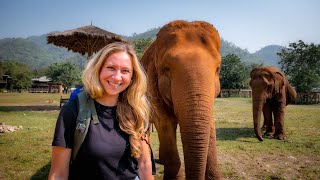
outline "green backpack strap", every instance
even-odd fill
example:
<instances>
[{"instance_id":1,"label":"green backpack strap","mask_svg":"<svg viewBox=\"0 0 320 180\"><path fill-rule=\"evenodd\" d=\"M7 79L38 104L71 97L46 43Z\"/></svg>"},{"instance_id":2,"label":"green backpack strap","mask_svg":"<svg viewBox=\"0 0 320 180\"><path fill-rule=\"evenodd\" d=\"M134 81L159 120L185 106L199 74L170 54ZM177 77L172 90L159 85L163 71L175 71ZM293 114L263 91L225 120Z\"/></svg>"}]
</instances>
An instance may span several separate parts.
<instances>
[{"instance_id":1,"label":"green backpack strap","mask_svg":"<svg viewBox=\"0 0 320 180\"><path fill-rule=\"evenodd\" d=\"M84 91L77 95L79 102L78 113L76 123L76 127L74 135L74 143L72 153L72 160L75 160L77 154L85 138L89 128L91 120L92 119L94 124L95 124L99 123L93 99Z\"/></svg>"}]
</instances>

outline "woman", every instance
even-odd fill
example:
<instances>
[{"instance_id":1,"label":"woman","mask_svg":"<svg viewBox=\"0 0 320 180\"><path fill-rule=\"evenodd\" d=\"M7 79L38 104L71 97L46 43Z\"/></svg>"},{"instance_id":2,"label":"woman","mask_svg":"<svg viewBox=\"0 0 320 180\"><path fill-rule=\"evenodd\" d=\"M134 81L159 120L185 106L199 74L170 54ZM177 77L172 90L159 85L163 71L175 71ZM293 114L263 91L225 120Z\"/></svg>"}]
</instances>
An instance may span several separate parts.
<instances>
[{"instance_id":1,"label":"woman","mask_svg":"<svg viewBox=\"0 0 320 180\"><path fill-rule=\"evenodd\" d=\"M145 73L137 58L132 46L126 43L116 42L108 45L99 51L94 58L89 61L82 75L82 80L85 90L94 101L99 121L97 124L90 124L88 132L84 141L75 159L70 163L77 116L77 103L79 103L77 98L67 104L62 108L57 121L52 147L52 154L51 169L49 175L49 179L140 179L153 179L150 152L145 136L150 110L149 103L146 97L147 82Z\"/></svg>"}]
</instances>

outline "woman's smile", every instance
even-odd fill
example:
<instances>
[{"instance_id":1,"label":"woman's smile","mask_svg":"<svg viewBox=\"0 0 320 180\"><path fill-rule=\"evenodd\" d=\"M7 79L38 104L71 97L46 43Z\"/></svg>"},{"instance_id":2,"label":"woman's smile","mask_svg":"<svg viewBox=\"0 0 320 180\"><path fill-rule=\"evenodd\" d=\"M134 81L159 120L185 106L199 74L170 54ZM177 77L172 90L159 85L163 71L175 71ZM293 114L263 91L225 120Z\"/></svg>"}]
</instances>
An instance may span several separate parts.
<instances>
[{"instance_id":1,"label":"woman's smile","mask_svg":"<svg viewBox=\"0 0 320 180\"><path fill-rule=\"evenodd\" d=\"M110 96L114 96L117 97L119 93L120 93L126 89L130 84L133 73L133 69L132 65L131 58L126 52L118 52L113 54L106 59L104 64L102 67L100 74L100 81L104 88L106 94Z\"/></svg>"}]
</instances>

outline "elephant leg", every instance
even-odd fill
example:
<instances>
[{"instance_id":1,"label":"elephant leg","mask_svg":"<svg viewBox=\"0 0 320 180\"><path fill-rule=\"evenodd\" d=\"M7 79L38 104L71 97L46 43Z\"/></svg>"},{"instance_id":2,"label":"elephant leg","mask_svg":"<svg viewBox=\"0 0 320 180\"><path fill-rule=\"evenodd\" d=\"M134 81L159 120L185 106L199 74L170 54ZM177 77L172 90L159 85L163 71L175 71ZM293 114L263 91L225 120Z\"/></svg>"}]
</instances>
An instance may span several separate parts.
<instances>
[{"instance_id":1,"label":"elephant leg","mask_svg":"<svg viewBox=\"0 0 320 180\"><path fill-rule=\"evenodd\" d=\"M210 133L209 146L208 153L206 170L206 174L205 176L207 180L217 179L221 179L221 174L220 176L217 160L216 143L216 137L215 132L216 132L213 124L211 124Z\"/></svg>"},{"instance_id":2,"label":"elephant leg","mask_svg":"<svg viewBox=\"0 0 320 180\"><path fill-rule=\"evenodd\" d=\"M265 103L264 107L263 108L263 112L264 120L266 127L266 132L264 134L265 137L273 137L275 130L275 128L273 122L272 115L272 111L271 104L269 103Z\"/></svg>"},{"instance_id":3,"label":"elephant leg","mask_svg":"<svg viewBox=\"0 0 320 180\"><path fill-rule=\"evenodd\" d=\"M157 125L158 135L160 143L159 154L159 158L162 162L164 166L164 178L165 180L170 179L183 179L184 172L182 168L181 163L178 152L176 140L176 132L177 124L167 120L163 119L161 119L158 123Z\"/></svg>"},{"instance_id":4,"label":"elephant leg","mask_svg":"<svg viewBox=\"0 0 320 180\"><path fill-rule=\"evenodd\" d=\"M274 107L273 112L274 110L275 131L274 138L282 140L286 138L286 135L284 131L284 121L285 107L285 103L281 102L277 102L275 106Z\"/></svg>"}]
</instances>

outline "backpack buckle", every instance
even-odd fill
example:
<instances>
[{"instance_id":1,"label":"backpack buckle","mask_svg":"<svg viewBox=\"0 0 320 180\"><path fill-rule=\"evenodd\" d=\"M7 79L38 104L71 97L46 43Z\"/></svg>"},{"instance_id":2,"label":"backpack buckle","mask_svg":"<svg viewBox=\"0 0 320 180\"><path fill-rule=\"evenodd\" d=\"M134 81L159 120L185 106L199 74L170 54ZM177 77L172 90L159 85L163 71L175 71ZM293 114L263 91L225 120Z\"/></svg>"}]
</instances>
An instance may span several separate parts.
<instances>
[{"instance_id":1,"label":"backpack buckle","mask_svg":"<svg viewBox=\"0 0 320 180\"><path fill-rule=\"evenodd\" d=\"M84 123L88 120L86 119L82 122L78 122L76 128L76 130L80 131L81 133L85 133L86 129L86 123Z\"/></svg>"}]
</instances>

